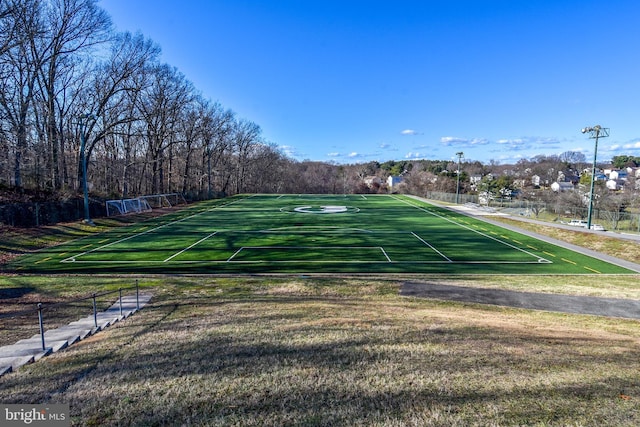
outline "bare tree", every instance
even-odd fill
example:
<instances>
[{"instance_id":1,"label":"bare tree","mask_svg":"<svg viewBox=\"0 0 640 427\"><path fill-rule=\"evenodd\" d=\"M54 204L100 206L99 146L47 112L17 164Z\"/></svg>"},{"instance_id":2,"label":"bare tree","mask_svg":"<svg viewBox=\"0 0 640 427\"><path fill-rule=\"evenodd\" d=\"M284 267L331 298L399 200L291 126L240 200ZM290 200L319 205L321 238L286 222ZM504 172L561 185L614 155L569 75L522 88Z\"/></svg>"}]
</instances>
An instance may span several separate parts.
<instances>
[{"instance_id":1,"label":"bare tree","mask_svg":"<svg viewBox=\"0 0 640 427\"><path fill-rule=\"evenodd\" d=\"M130 193L155 192L178 189L184 192L202 191L205 187L210 197L214 187L224 192L261 191L279 191L292 165L274 144L268 144L262 139L260 127L249 120L237 120L232 111L199 96L189 81L177 70L169 65L158 63L159 47L139 34L113 34L109 17L98 5L98 0L0 0L0 146L1 182L21 188L30 186L54 189L80 188L81 161L79 117L96 119L84 121L85 151L94 191L125 196ZM332 165L319 168L318 174L327 175L318 181L325 187L331 183L335 186L335 169Z\"/></svg>"},{"instance_id":2,"label":"bare tree","mask_svg":"<svg viewBox=\"0 0 640 427\"><path fill-rule=\"evenodd\" d=\"M231 138L235 124L235 114L231 110L223 108L222 105L217 102L208 106L202 124L202 132L203 176L206 175L207 181L207 189L208 197L212 197L212 188L214 177L216 171L222 163L225 156L230 150L232 144ZM221 181L219 188L222 190L224 186ZM218 173L221 177L225 175Z\"/></svg>"},{"instance_id":3,"label":"bare tree","mask_svg":"<svg viewBox=\"0 0 640 427\"><path fill-rule=\"evenodd\" d=\"M46 4L45 10L47 25L47 31L37 47L42 53L43 65L39 70L38 76L44 105L46 132L49 153L48 162L50 166L51 184L53 188L60 188L61 182L59 154L64 151L64 142L60 133L58 123L65 118L57 116L60 110L55 104L59 101L58 92L65 89L60 87L63 83L71 81L65 74L73 74L74 63L81 60L81 55L93 53L91 49L97 45L107 42L111 35L111 21L106 12L97 6L97 0L52 0Z\"/></svg>"},{"instance_id":4,"label":"bare tree","mask_svg":"<svg viewBox=\"0 0 640 427\"><path fill-rule=\"evenodd\" d=\"M33 12L33 1L17 0L0 0L0 56L4 55L12 48L28 40L29 30L22 25L26 20L26 14Z\"/></svg>"},{"instance_id":5,"label":"bare tree","mask_svg":"<svg viewBox=\"0 0 640 427\"><path fill-rule=\"evenodd\" d=\"M41 60L33 48L34 40L40 35L44 28L37 0L25 0L20 3L14 1L12 12L5 15L3 25L19 29L21 36L14 41L4 45L4 51L0 59L0 106L8 135L13 139L13 171L14 185L18 188L23 188L23 158L28 148L29 116L32 112L32 108L37 74L41 65Z\"/></svg>"},{"instance_id":6,"label":"bare tree","mask_svg":"<svg viewBox=\"0 0 640 427\"><path fill-rule=\"evenodd\" d=\"M252 150L255 144L262 143L260 138L261 132L260 127L255 123L245 119L241 119L235 124L233 135L234 163L234 168L235 193L237 194L245 191L245 181L247 177L247 172L252 160Z\"/></svg>"},{"instance_id":7,"label":"bare tree","mask_svg":"<svg viewBox=\"0 0 640 427\"><path fill-rule=\"evenodd\" d=\"M147 141L147 159L152 170L151 185L151 192L165 192L165 177L167 157L171 148L177 141L176 136L179 123L183 117L184 109L193 99L194 91L190 82L175 68L164 64L155 66L151 74L151 86L145 90L139 100L140 109L145 127L145 137ZM168 173L171 173L170 155Z\"/></svg>"},{"instance_id":8,"label":"bare tree","mask_svg":"<svg viewBox=\"0 0 640 427\"><path fill-rule=\"evenodd\" d=\"M90 111L96 116L98 120L90 122L87 128L90 137L87 143L87 156L90 157L97 145L108 137L120 134L118 141L122 144L125 167L121 173L123 184L128 182L127 170L132 150L132 124L141 119L141 114L136 103L142 90L148 89L151 83L144 71L155 64L160 49L153 42L145 38L140 34L120 33L113 38L110 57L104 62L93 69L92 75L83 91L84 102L78 102L77 105L84 105L85 111ZM83 114L81 110L77 110L75 116ZM123 187L122 193L127 193L128 189ZM120 133L125 129L124 135Z\"/></svg>"},{"instance_id":9,"label":"bare tree","mask_svg":"<svg viewBox=\"0 0 640 427\"><path fill-rule=\"evenodd\" d=\"M202 138L204 129L203 123L206 117L207 101L198 96L194 100L193 105L188 106L184 114L184 119L180 122L181 132L183 136L182 150L183 154L182 178L181 191L186 193L188 189L188 184L191 177L192 163L196 146L200 145L199 143Z\"/></svg>"}]
</instances>

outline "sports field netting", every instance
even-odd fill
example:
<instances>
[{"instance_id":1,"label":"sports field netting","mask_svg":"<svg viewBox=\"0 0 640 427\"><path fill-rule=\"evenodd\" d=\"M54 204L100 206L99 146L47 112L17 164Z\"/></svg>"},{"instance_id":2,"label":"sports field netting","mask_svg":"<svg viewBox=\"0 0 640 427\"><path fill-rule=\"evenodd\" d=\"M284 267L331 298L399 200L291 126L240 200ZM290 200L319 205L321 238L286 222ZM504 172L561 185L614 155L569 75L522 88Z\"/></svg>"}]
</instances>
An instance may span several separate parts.
<instances>
[{"instance_id":1,"label":"sports field netting","mask_svg":"<svg viewBox=\"0 0 640 427\"><path fill-rule=\"evenodd\" d=\"M199 204L170 215L69 243L19 260L14 265L18 270L75 272L258 273L409 273L582 274L632 274L627 269L593 258L408 197L392 195L356 195L336 196L314 195L255 195L236 197Z\"/></svg>"}]
</instances>

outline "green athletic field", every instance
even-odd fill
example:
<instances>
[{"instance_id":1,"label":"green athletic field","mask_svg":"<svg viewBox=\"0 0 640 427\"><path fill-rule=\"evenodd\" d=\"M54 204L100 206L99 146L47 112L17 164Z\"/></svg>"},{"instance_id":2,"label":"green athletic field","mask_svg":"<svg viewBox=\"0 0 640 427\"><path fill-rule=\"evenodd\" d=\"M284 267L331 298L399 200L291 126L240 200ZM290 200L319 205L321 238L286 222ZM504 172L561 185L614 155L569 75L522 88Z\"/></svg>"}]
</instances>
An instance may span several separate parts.
<instances>
[{"instance_id":1,"label":"green athletic field","mask_svg":"<svg viewBox=\"0 0 640 427\"><path fill-rule=\"evenodd\" d=\"M78 240L21 258L10 266L19 272L143 273L296 273L374 273L509 274L634 274L630 270L441 208L405 196L389 195L356 195L336 196L314 195L256 195L234 197L194 205L176 213Z\"/></svg>"}]
</instances>

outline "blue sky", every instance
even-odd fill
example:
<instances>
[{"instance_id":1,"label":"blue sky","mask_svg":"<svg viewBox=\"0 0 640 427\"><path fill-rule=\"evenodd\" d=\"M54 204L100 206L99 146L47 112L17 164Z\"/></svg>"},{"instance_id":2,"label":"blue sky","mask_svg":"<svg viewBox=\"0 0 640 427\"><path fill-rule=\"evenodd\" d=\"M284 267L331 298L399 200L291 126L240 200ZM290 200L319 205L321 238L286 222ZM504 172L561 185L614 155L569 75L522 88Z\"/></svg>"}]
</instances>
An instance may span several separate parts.
<instances>
[{"instance_id":1,"label":"blue sky","mask_svg":"<svg viewBox=\"0 0 640 427\"><path fill-rule=\"evenodd\" d=\"M595 142L579 132L582 127L598 125L610 128L610 137L599 140L598 159L607 160L618 154L640 156L640 5L637 0L386 0L182 0L103 0L99 3L111 16L117 31L139 31L162 47L162 61L178 68L206 98L213 100L261 126L265 140L277 145L292 158L347 163L411 159L454 159L460 150L468 161L514 163L523 158L578 150L592 161Z\"/></svg>"}]
</instances>

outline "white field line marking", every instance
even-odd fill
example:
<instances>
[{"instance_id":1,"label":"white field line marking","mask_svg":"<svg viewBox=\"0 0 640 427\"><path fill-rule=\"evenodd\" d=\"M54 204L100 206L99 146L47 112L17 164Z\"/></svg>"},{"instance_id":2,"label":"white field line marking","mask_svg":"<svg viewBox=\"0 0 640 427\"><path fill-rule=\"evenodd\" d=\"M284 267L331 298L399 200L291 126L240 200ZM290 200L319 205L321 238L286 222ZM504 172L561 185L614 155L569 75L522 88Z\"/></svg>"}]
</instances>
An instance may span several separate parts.
<instances>
[{"instance_id":1,"label":"white field line marking","mask_svg":"<svg viewBox=\"0 0 640 427\"><path fill-rule=\"evenodd\" d=\"M238 255L244 248L245 247L241 247L230 257L225 261L227 262L231 262L236 255Z\"/></svg>"},{"instance_id":2,"label":"white field line marking","mask_svg":"<svg viewBox=\"0 0 640 427\"><path fill-rule=\"evenodd\" d=\"M130 236L121 239L95 248L89 251L86 251L76 255L72 256L60 261L61 262L76 262L76 258L87 255L88 254L105 248L137 237L151 232L167 226L173 223L166 223L157 227L150 229L140 233L134 234Z\"/></svg>"},{"instance_id":3,"label":"white field line marking","mask_svg":"<svg viewBox=\"0 0 640 427\"><path fill-rule=\"evenodd\" d=\"M113 242L95 248L91 250L80 253L64 259L60 261L61 263L70 262L77 262L76 258L81 257L93 252L98 251L113 245L129 240L165 227L176 224L181 222L204 214L213 211L222 207L242 201L243 199L239 199L219 206L215 206L202 212L199 212L189 216L157 226L157 227L138 233L129 236Z\"/></svg>"},{"instance_id":4,"label":"white field line marking","mask_svg":"<svg viewBox=\"0 0 640 427\"><path fill-rule=\"evenodd\" d=\"M394 199L409 205L420 210L456 225L500 243L504 245L531 256L537 258L539 262L545 261L549 263L553 263L552 261L539 256L509 243L481 232L472 228L468 226L463 225L443 216L431 211L428 209L423 207L401 199L395 196L392 196Z\"/></svg>"},{"instance_id":5,"label":"white field line marking","mask_svg":"<svg viewBox=\"0 0 640 427\"><path fill-rule=\"evenodd\" d=\"M358 260L281 260L259 261L231 261L230 257L228 260L194 260L172 261L171 265L182 264L210 264L239 263L246 264L267 262L273 264L299 263L318 264L325 264L329 263L338 264L376 263L413 264L452 264L444 260L440 261L386 261ZM131 260L91 261L77 260L79 261L68 261L80 264L91 264L93 265L100 264L163 264L162 260L142 260L135 261ZM460 264L467 264L471 265L476 264L516 264L520 265L533 264L539 264L542 260L530 261L455 261L451 263ZM574 273L568 273L565 275L571 275ZM563 275L561 272L557 275ZM615 276L617 274L610 274ZM527 273L521 273L526 275Z\"/></svg>"},{"instance_id":6,"label":"white field line marking","mask_svg":"<svg viewBox=\"0 0 640 427\"><path fill-rule=\"evenodd\" d=\"M261 233L284 234L307 234L312 230L316 235L317 233L334 234L351 233L355 232L360 233L373 233L375 232L367 229L348 228L321 226L306 226L302 227L294 226L283 227L253 231L254 230L244 231L238 231L246 234L251 233ZM394 231L393 233L399 233Z\"/></svg>"},{"instance_id":7,"label":"white field line marking","mask_svg":"<svg viewBox=\"0 0 640 427\"><path fill-rule=\"evenodd\" d=\"M175 257L189 250L197 245L213 236L219 232L217 231L216 231L212 233L201 239L184 249L180 251L165 259L163 262L167 262L174 258Z\"/></svg>"},{"instance_id":8,"label":"white field line marking","mask_svg":"<svg viewBox=\"0 0 640 427\"><path fill-rule=\"evenodd\" d=\"M230 257L225 262L245 262L243 263L260 262L258 261L232 261L242 250L259 249L263 250L268 249L272 250L279 249L297 250L300 249L320 249L333 250L338 249L342 250L361 249L369 249L374 250L379 249L384 255L388 262L393 262L382 247L358 246L350 246L346 247L340 246L251 246L247 247L242 247L239 249ZM339 263L344 262L380 262L378 261L370 261L366 260L362 261L353 260L351 261L343 261L329 260L325 261L319 260L314 261L310 260L311 263L318 262L335 262ZM273 263L284 262L305 262L307 261L287 260L279 261L268 261Z\"/></svg>"},{"instance_id":9,"label":"white field line marking","mask_svg":"<svg viewBox=\"0 0 640 427\"><path fill-rule=\"evenodd\" d=\"M414 232L411 232L412 235L418 239L423 243L449 262L453 262L452 260L445 255L440 251L423 239Z\"/></svg>"}]
</instances>

